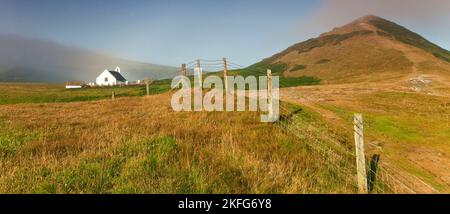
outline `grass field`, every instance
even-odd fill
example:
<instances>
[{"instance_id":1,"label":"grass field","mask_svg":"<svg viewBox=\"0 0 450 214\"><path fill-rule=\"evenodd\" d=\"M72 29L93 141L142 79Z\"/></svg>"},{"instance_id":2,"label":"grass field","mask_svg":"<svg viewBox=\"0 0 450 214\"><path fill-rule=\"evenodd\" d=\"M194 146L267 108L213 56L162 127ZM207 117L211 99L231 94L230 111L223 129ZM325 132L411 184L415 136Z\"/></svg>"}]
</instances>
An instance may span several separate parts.
<instances>
[{"instance_id":1,"label":"grass field","mask_svg":"<svg viewBox=\"0 0 450 214\"><path fill-rule=\"evenodd\" d=\"M356 108L342 106L341 110L335 111L344 118L348 117L352 111L365 112L366 124L366 136L368 140L382 142L384 150L383 154L385 157L395 161L400 168L411 173L425 181L438 191L445 192L450 192L450 106L446 106L449 98L410 93L392 92L387 92L383 93L378 93L358 99L358 104Z\"/></svg>"},{"instance_id":2,"label":"grass field","mask_svg":"<svg viewBox=\"0 0 450 214\"><path fill-rule=\"evenodd\" d=\"M65 89L64 85L60 84L21 83L0 83L0 104L35 103L65 102L89 101L112 98L111 97L113 91L116 97L144 96L146 93L145 85L137 86L96 87L94 88L70 89ZM316 85L320 83L320 80L316 78L306 76L294 78L287 78L280 75L280 82L284 83L279 87L286 87L310 85ZM171 79L153 81L150 87L150 94L158 94L166 92L170 90ZM259 76L260 74L253 71L254 70L241 69L239 70L231 70L229 75L241 75L245 77L249 75L254 75ZM204 78L210 75L218 75L222 77L224 73L218 72L204 74ZM191 76L190 78L193 85L193 77Z\"/></svg>"},{"instance_id":3,"label":"grass field","mask_svg":"<svg viewBox=\"0 0 450 214\"><path fill-rule=\"evenodd\" d=\"M105 87L74 89L65 89L65 86L61 84L20 83L0 83L0 104L32 103L66 102L88 101L111 98L112 92L114 92L116 97L142 96L146 94L146 90L145 86L127 86ZM150 94L156 94L170 90L170 81L166 80L160 80L152 83L150 87Z\"/></svg>"},{"instance_id":4,"label":"grass field","mask_svg":"<svg viewBox=\"0 0 450 214\"><path fill-rule=\"evenodd\" d=\"M170 100L169 81L161 81L152 83L151 96L145 98L145 86L98 88L67 90L58 85L38 84L1 84L0 127L0 193L356 193L355 180L354 157L334 158L334 154L324 155L321 150L327 150L353 152L352 116L354 112L363 112L365 121L365 137L367 145L376 144L382 148L381 153L367 148L368 157L375 152L381 154L381 159L395 166L403 174L416 176L439 192L449 192L450 134L449 122L450 106L447 97L374 89L367 85L315 86L281 89L282 98L292 103L282 103L282 116L280 122L273 124L260 123L259 112L174 112L170 106ZM110 100L112 90L116 92L116 100ZM427 192L421 189L420 184L416 191ZM383 189L380 193L390 192Z\"/></svg>"},{"instance_id":5,"label":"grass field","mask_svg":"<svg viewBox=\"0 0 450 214\"><path fill-rule=\"evenodd\" d=\"M302 141L311 141L312 135L305 135L302 140L285 132L276 124L260 123L259 112L174 112L170 106L170 93L146 97L126 97L108 100L81 102L39 103L26 103L0 106L0 193L7 193L318 193L322 192L335 193L347 193L357 191L352 187L341 185L342 179L332 168L324 167L324 161L311 153ZM289 105L285 107L296 113L299 118L314 118L320 122L320 117L296 105ZM317 137L327 130L317 129Z\"/></svg>"},{"instance_id":6,"label":"grass field","mask_svg":"<svg viewBox=\"0 0 450 214\"><path fill-rule=\"evenodd\" d=\"M322 86L307 88L290 89L284 92L285 99L298 103L304 103L327 118L328 124L343 135L352 135L353 131L352 118L354 112L361 112L364 116L364 131L367 154L380 154L382 161L390 164L399 173L419 178L425 183L425 188L430 187L438 192L450 192L450 104L448 96L435 96L422 93L405 92L391 89L386 85L367 85L358 85ZM424 184L416 184L416 192L426 192L419 187Z\"/></svg>"}]
</instances>

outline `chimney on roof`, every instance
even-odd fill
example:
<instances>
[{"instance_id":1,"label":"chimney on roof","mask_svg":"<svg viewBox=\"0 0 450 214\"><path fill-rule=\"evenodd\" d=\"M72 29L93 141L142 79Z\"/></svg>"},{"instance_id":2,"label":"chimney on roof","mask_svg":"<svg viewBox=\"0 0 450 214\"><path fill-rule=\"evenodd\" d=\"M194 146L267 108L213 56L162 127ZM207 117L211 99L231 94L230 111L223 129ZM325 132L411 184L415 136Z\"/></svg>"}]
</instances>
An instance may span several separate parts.
<instances>
[{"instance_id":1,"label":"chimney on roof","mask_svg":"<svg viewBox=\"0 0 450 214\"><path fill-rule=\"evenodd\" d=\"M120 67L118 65L115 69L116 72L120 73Z\"/></svg>"}]
</instances>

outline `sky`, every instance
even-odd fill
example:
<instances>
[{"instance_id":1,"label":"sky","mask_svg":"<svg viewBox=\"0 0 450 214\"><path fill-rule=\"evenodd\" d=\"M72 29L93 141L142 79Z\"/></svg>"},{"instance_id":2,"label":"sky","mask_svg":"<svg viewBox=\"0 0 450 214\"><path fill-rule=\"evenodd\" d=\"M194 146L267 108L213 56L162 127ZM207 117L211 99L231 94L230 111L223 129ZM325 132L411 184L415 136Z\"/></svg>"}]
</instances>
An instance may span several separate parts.
<instances>
[{"instance_id":1,"label":"sky","mask_svg":"<svg viewBox=\"0 0 450 214\"><path fill-rule=\"evenodd\" d=\"M0 34L11 34L36 39L50 40L69 46L82 48L134 60L159 64L177 66L197 58L208 59L220 59L225 56L231 61L243 65L249 65L278 52L293 44L316 36L333 28L347 23L363 15L372 14L386 18L404 26L446 49L450 49L450 1L444 0L272 0L130 0L0 0Z\"/></svg>"}]
</instances>

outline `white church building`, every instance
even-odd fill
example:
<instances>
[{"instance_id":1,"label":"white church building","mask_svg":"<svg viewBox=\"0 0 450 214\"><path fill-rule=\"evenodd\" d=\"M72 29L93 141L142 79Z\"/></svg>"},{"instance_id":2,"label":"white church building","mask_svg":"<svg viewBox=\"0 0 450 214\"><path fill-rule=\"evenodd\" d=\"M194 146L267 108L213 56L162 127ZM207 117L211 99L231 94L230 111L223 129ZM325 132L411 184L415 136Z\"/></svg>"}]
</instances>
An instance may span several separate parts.
<instances>
[{"instance_id":1,"label":"white church building","mask_svg":"<svg viewBox=\"0 0 450 214\"><path fill-rule=\"evenodd\" d=\"M128 84L128 82L122 75L119 67L116 67L114 71L106 70L103 71L96 79L96 85L101 86L107 86L124 85Z\"/></svg>"}]
</instances>

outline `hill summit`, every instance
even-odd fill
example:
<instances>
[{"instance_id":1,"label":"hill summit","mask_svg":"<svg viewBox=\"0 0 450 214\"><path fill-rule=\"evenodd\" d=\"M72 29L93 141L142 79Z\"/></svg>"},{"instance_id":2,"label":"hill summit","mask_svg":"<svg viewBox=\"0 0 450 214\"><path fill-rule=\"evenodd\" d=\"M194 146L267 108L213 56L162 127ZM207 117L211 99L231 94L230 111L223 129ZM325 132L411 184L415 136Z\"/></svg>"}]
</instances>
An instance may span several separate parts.
<instances>
[{"instance_id":1,"label":"hill summit","mask_svg":"<svg viewBox=\"0 0 450 214\"><path fill-rule=\"evenodd\" d=\"M276 67L283 76L289 77L312 76L322 79L322 83L343 83L372 81L386 81L419 77L425 75L450 77L450 52L436 45L406 28L388 20L373 15L369 15L357 19L343 26L335 28L331 31L322 34L318 37L292 45L285 50L270 57L252 66L255 67L261 66L270 67Z\"/></svg>"}]
</instances>

